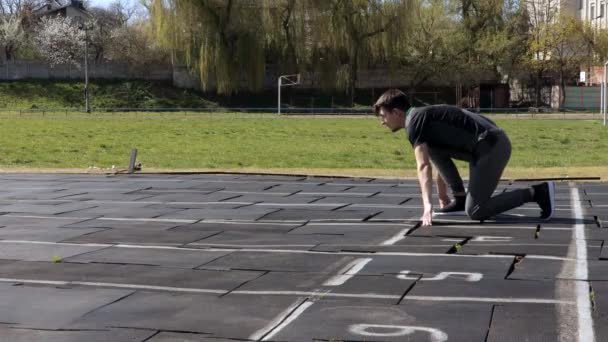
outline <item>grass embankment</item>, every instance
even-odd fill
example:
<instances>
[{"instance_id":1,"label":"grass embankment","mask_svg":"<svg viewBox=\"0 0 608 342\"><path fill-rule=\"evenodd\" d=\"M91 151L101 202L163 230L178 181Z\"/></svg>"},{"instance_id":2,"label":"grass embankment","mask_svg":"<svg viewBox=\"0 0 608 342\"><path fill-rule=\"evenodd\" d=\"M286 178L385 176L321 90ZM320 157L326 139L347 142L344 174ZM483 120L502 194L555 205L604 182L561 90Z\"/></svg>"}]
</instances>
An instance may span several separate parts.
<instances>
[{"instance_id":1,"label":"grass embankment","mask_svg":"<svg viewBox=\"0 0 608 342\"><path fill-rule=\"evenodd\" d=\"M96 108L184 108L217 107L217 102L207 100L198 93L194 91L176 88L166 83L139 81L95 81L90 83L90 93L91 107ZM52 81L32 80L28 81L4 82L0 83L0 109L29 109L34 108L47 109L84 108L84 84L79 82L65 81Z\"/></svg>"},{"instance_id":2,"label":"grass embankment","mask_svg":"<svg viewBox=\"0 0 608 342\"><path fill-rule=\"evenodd\" d=\"M403 132L392 134L378 124L375 118L322 119L306 118L277 118L216 115L212 118L199 118L194 114L184 116L176 113L155 119L136 118L131 115L119 116L102 115L91 118L80 116L53 119L43 118L0 118L0 167L7 171L43 169L76 169L83 171L92 166L106 168L116 165L125 168L131 148L137 147L144 170L180 171L217 170L370 176L413 176L415 163L412 151ZM498 120L499 125L507 131L513 143L512 158L506 173L507 177L584 176L605 176L608 168L608 130L597 121L569 120Z\"/></svg>"},{"instance_id":3,"label":"grass embankment","mask_svg":"<svg viewBox=\"0 0 608 342\"><path fill-rule=\"evenodd\" d=\"M170 82L152 82L140 80L92 80L89 85L91 108L96 111L119 108L127 109L140 108L275 108L277 99L276 89L269 89L263 92L250 93L244 92L230 96L225 96L174 87ZM0 111L38 109L81 109L85 106L83 82L54 80L19 80L21 81L0 82ZM289 107L350 107L350 98L342 93L332 94L307 89L285 88L283 92L283 105ZM355 100L355 107L369 108L377 95L371 90L360 90Z\"/></svg>"}]
</instances>

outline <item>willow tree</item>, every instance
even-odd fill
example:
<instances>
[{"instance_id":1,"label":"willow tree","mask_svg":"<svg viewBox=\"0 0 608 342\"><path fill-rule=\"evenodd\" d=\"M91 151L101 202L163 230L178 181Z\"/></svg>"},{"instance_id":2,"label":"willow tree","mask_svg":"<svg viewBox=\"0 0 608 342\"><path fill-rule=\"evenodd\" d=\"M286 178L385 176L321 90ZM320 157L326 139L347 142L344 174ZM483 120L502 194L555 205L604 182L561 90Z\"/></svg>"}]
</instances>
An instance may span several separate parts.
<instances>
[{"instance_id":1,"label":"willow tree","mask_svg":"<svg viewBox=\"0 0 608 342\"><path fill-rule=\"evenodd\" d=\"M360 65L373 66L378 62L384 60L385 46L395 43L399 31L394 28L405 28L409 14L410 0L400 0L387 1L379 0L330 0L325 2L325 7L320 7L330 18L325 18L321 15L322 22L316 22L320 34L324 36L328 47L334 54L333 62L338 63L337 70L337 79L339 87L347 89L353 100Z\"/></svg>"},{"instance_id":2,"label":"willow tree","mask_svg":"<svg viewBox=\"0 0 608 342\"><path fill-rule=\"evenodd\" d=\"M294 0L264 0L263 6L264 10L264 19L266 39L266 55L271 63L275 63L281 72L290 74L299 72L303 63L301 51L303 35L303 27L304 19L303 2Z\"/></svg>"},{"instance_id":3,"label":"willow tree","mask_svg":"<svg viewBox=\"0 0 608 342\"><path fill-rule=\"evenodd\" d=\"M157 41L166 48L176 52L178 56L183 55L185 63L200 76L202 90L216 90L221 94L234 94L243 86L252 92L262 88L265 67L262 16L262 7L257 0L153 0L151 8Z\"/></svg>"}]
</instances>

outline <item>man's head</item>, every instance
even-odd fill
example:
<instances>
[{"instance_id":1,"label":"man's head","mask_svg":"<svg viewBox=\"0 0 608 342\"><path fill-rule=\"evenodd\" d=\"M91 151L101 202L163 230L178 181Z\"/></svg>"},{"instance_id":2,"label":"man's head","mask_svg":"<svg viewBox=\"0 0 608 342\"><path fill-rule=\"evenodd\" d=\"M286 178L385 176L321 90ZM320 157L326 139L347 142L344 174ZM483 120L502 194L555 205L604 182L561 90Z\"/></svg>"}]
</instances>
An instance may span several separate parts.
<instances>
[{"instance_id":1,"label":"man's head","mask_svg":"<svg viewBox=\"0 0 608 342\"><path fill-rule=\"evenodd\" d=\"M379 117L383 125L390 129L393 133L405 127L405 118L406 112L410 107L410 102L407 96L401 91L397 89L390 89L383 93L373 106L375 114Z\"/></svg>"}]
</instances>

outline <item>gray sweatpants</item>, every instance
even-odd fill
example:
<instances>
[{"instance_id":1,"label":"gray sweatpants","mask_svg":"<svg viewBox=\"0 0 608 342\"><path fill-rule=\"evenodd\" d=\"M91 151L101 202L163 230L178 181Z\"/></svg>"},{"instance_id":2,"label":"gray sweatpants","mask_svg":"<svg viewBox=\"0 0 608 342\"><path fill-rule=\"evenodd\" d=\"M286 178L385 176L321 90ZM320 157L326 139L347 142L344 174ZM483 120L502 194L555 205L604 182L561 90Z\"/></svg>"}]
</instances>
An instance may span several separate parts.
<instances>
[{"instance_id":1,"label":"gray sweatpants","mask_svg":"<svg viewBox=\"0 0 608 342\"><path fill-rule=\"evenodd\" d=\"M532 200L531 188L519 189L502 193L492 196L497 186L503 171L509 160L511 153L511 145L509 139L501 130L495 133L496 139L494 145L483 139L476 147L476 156L460 158L469 161L469 181L466 202L466 213L472 220L483 220L522 205ZM429 148L430 159L453 192L464 192L463 182L453 161L454 155L441 150Z\"/></svg>"}]
</instances>

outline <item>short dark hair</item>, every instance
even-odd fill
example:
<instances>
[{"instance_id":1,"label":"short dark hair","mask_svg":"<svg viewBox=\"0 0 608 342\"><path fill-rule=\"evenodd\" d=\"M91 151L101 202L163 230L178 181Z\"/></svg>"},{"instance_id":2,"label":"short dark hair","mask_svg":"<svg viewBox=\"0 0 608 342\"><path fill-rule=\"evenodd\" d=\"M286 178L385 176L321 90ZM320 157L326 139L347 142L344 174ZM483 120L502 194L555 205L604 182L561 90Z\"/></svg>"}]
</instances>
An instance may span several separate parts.
<instances>
[{"instance_id":1,"label":"short dark hair","mask_svg":"<svg viewBox=\"0 0 608 342\"><path fill-rule=\"evenodd\" d=\"M411 107L410 101L407 95L403 92L397 89L389 89L381 95L373 106L374 111L376 116L378 116L381 108L385 108L387 110L392 110L396 108L405 111Z\"/></svg>"}]
</instances>

